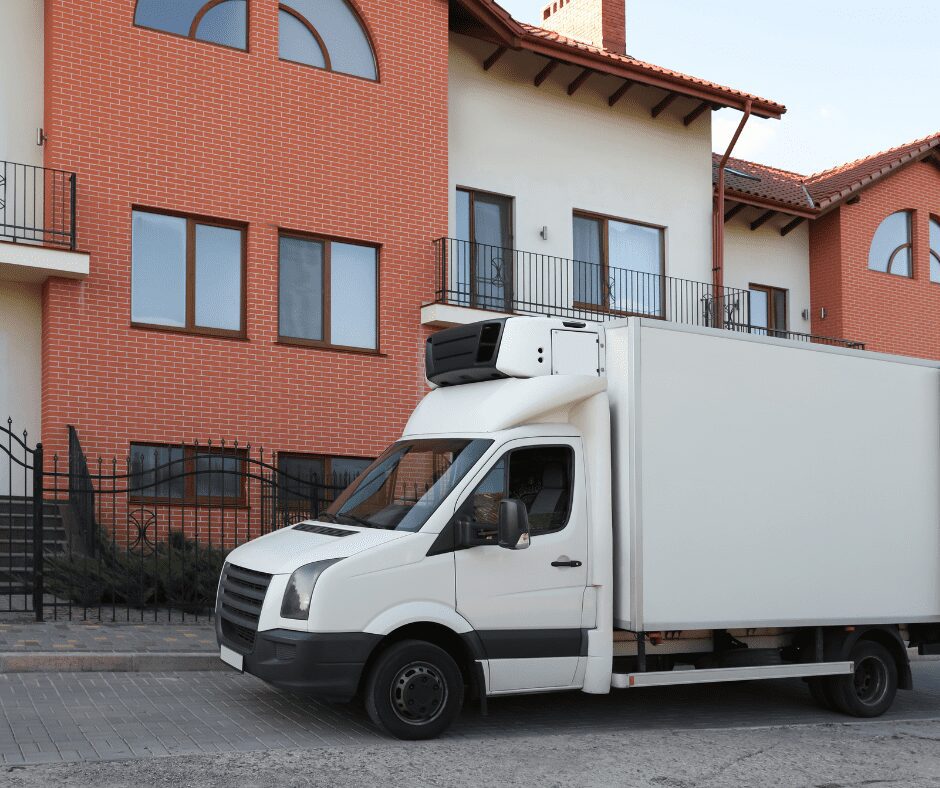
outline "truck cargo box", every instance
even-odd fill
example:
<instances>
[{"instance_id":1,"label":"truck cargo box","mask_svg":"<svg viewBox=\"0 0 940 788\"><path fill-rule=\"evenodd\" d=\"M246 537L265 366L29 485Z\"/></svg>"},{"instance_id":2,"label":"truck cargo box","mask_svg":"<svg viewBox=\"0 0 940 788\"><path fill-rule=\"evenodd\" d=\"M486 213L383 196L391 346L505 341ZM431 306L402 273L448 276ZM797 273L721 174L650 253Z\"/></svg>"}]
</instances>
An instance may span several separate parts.
<instances>
[{"instance_id":1,"label":"truck cargo box","mask_svg":"<svg viewBox=\"0 0 940 788\"><path fill-rule=\"evenodd\" d=\"M926 621L940 621L940 367L937 363L640 319L607 324L606 362L613 423L615 625L639 631Z\"/></svg>"}]
</instances>

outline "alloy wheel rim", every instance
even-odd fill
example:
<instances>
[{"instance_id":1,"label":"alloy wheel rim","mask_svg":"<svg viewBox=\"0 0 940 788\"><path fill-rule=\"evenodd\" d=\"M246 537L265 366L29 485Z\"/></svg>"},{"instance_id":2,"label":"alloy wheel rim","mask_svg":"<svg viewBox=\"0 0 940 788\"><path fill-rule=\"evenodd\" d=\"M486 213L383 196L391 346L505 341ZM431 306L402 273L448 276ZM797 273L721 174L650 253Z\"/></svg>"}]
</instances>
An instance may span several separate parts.
<instances>
[{"instance_id":1,"label":"alloy wheel rim","mask_svg":"<svg viewBox=\"0 0 940 788\"><path fill-rule=\"evenodd\" d=\"M426 724L435 720L443 713L448 697L447 684L440 670L432 664L420 660L408 664L399 670L391 684L390 697L392 707L397 717L404 722L414 725Z\"/></svg>"}]
</instances>

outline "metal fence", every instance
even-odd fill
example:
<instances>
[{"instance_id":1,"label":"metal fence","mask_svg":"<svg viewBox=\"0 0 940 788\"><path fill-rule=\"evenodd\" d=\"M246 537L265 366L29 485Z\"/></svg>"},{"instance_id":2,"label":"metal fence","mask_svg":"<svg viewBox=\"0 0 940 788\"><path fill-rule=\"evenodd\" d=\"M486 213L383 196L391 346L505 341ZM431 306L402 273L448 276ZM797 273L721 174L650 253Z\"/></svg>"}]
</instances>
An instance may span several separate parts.
<instances>
[{"instance_id":1,"label":"metal fence","mask_svg":"<svg viewBox=\"0 0 940 788\"><path fill-rule=\"evenodd\" d=\"M768 329L753 325L749 290L730 287L715 288L712 284L641 271L450 238L441 238L434 242L437 278L435 303L520 315L543 315L599 322L630 316L639 316L698 326L724 328L761 335L863 349L863 343L796 332Z\"/></svg>"},{"instance_id":2,"label":"metal fence","mask_svg":"<svg viewBox=\"0 0 940 788\"><path fill-rule=\"evenodd\" d=\"M71 172L0 160L0 237L18 242L27 242L64 247L74 250L76 246L76 174Z\"/></svg>"},{"instance_id":3,"label":"metal fence","mask_svg":"<svg viewBox=\"0 0 940 788\"><path fill-rule=\"evenodd\" d=\"M41 445L30 448L27 435L17 436L10 422L0 429L0 460L14 472L0 477L0 613L32 614L37 620L166 621L196 620L212 614L215 593L225 555L238 545L279 528L316 516L352 481L352 475L290 475L278 467L278 455L235 442L211 442L155 447L121 458L87 460L76 431L70 428L68 457L46 456Z\"/></svg>"}]
</instances>

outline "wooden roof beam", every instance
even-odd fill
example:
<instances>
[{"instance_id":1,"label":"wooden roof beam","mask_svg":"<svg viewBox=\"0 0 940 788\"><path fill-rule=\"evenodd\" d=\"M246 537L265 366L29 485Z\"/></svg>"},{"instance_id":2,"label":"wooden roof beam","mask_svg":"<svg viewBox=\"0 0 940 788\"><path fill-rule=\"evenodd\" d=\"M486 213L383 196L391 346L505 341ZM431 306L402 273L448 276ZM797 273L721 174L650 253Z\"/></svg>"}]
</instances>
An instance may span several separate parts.
<instances>
[{"instance_id":1,"label":"wooden roof beam","mask_svg":"<svg viewBox=\"0 0 940 788\"><path fill-rule=\"evenodd\" d=\"M536 87L539 87L554 71L561 62L552 58L539 72L534 78L533 82Z\"/></svg>"},{"instance_id":2,"label":"wooden roof beam","mask_svg":"<svg viewBox=\"0 0 940 788\"><path fill-rule=\"evenodd\" d=\"M698 119L699 117L712 108L712 102L702 102L683 118L683 124L688 127Z\"/></svg>"},{"instance_id":3,"label":"wooden roof beam","mask_svg":"<svg viewBox=\"0 0 940 788\"><path fill-rule=\"evenodd\" d=\"M669 92L663 100L659 102L656 106L652 108L651 113L652 118L656 118L678 98L679 94L675 92Z\"/></svg>"},{"instance_id":4,"label":"wooden roof beam","mask_svg":"<svg viewBox=\"0 0 940 788\"><path fill-rule=\"evenodd\" d=\"M751 231L755 231L778 213L776 210L769 210L765 212L755 220L751 222L750 227Z\"/></svg>"},{"instance_id":5,"label":"wooden roof beam","mask_svg":"<svg viewBox=\"0 0 940 788\"><path fill-rule=\"evenodd\" d=\"M586 81L590 77L592 73L594 73L592 69L585 68L569 85L567 89L567 92L569 96L573 95Z\"/></svg>"},{"instance_id":6,"label":"wooden roof beam","mask_svg":"<svg viewBox=\"0 0 940 788\"><path fill-rule=\"evenodd\" d=\"M806 219L803 217L797 217L791 221L784 226L780 231L780 235L784 236L788 235L791 231L801 224Z\"/></svg>"},{"instance_id":7,"label":"wooden roof beam","mask_svg":"<svg viewBox=\"0 0 940 788\"><path fill-rule=\"evenodd\" d=\"M500 46L483 61L483 69L486 71L490 70L502 57L508 50L508 48L504 46Z\"/></svg>"},{"instance_id":8,"label":"wooden roof beam","mask_svg":"<svg viewBox=\"0 0 940 788\"><path fill-rule=\"evenodd\" d=\"M727 222L739 214L747 206L743 203L738 203L725 212L724 221Z\"/></svg>"},{"instance_id":9,"label":"wooden roof beam","mask_svg":"<svg viewBox=\"0 0 940 788\"><path fill-rule=\"evenodd\" d=\"M608 105L612 107L634 86L635 82L627 79L608 99Z\"/></svg>"}]
</instances>

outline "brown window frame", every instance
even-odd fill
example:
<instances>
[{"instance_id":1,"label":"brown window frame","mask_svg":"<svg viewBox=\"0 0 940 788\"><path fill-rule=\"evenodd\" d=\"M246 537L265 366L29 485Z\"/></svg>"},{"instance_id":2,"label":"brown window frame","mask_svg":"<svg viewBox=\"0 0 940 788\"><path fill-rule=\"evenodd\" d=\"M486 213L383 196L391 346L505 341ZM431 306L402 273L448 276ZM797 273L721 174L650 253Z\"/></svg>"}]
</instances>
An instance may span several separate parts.
<instances>
[{"instance_id":1,"label":"brown window frame","mask_svg":"<svg viewBox=\"0 0 940 788\"><path fill-rule=\"evenodd\" d=\"M928 266L927 275L928 281L934 284L940 284L940 279L934 279L932 275L933 266L931 261L936 260L937 265L940 266L940 245L936 249L932 246L930 235L931 225L935 225L940 229L940 215L928 214L928 233L927 237L928 257Z\"/></svg>"},{"instance_id":2,"label":"brown window frame","mask_svg":"<svg viewBox=\"0 0 940 788\"><path fill-rule=\"evenodd\" d=\"M247 239L248 225L239 222L152 208L144 206L133 206L131 214L138 212L174 217L186 220L186 325L181 327L161 324L134 321L132 315L130 325L136 328L211 337L247 339ZM195 229L196 225L212 226L240 231L241 237L240 278L240 329L224 329L198 326L195 322L195 290L196 286ZM132 240L131 263L131 275L133 278L133 237Z\"/></svg>"},{"instance_id":3,"label":"brown window frame","mask_svg":"<svg viewBox=\"0 0 940 788\"><path fill-rule=\"evenodd\" d=\"M243 48L197 38L195 34L200 22L208 11L226 0L208 0L197 12L190 26L189 32L185 35L178 33L137 23L136 20L138 0L134 1L133 27L203 44L219 47L236 52L249 52L251 27L251 0L246 0L245 39L245 47Z\"/></svg>"},{"instance_id":4,"label":"brown window frame","mask_svg":"<svg viewBox=\"0 0 940 788\"><path fill-rule=\"evenodd\" d=\"M655 319L665 319L666 285L667 226L578 209L574 209L572 215L572 228L575 217L589 220L600 221L602 225L601 266L601 289L607 292L606 304L594 304L587 302L573 300L574 307L578 309L591 310L607 314L623 316L638 315ZM609 245L609 225L611 221L659 230L661 238L660 273L655 275L660 277L660 314L656 315L647 313L615 309L610 306L609 287L610 278ZM576 260L572 246L572 262L588 262ZM637 270L635 269L617 269L621 270Z\"/></svg>"},{"instance_id":5,"label":"brown window frame","mask_svg":"<svg viewBox=\"0 0 940 788\"><path fill-rule=\"evenodd\" d=\"M868 271L878 274L885 274L896 279L914 280L916 267L914 243L915 239L916 211L911 208L901 208L887 214L882 218L871 237L869 244L868 258L866 266ZM871 250L879 231L886 220L898 213L905 214L907 226L907 236L909 240L894 247L888 257L885 270L871 267ZM891 270L896 257L904 249L909 250L910 258L910 269L908 273L897 273Z\"/></svg>"},{"instance_id":6,"label":"brown window frame","mask_svg":"<svg viewBox=\"0 0 940 788\"><path fill-rule=\"evenodd\" d=\"M515 252L515 206L516 198L512 195L476 188L457 185L456 192L467 194L469 199L468 231L470 237L468 241L472 250L476 245L491 246L487 244L481 244L476 240L475 225L475 200L478 195L506 201L508 208L507 226L508 230L508 245L500 247ZM474 308L492 309L511 313L515 304L515 253L510 261L510 270L503 273L503 302L502 309L487 304L487 295L479 293L475 285L477 280L474 271L475 259L470 258L469 307ZM457 243L464 243L458 239Z\"/></svg>"},{"instance_id":7,"label":"brown window frame","mask_svg":"<svg viewBox=\"0 0 940 788\"><path fill-rule=\"evenodd\" d=\"M381 355L381 310L381 266L382 246L376 243L346 238L282 229L278 232L277 292L277 313L278 343L282 344L370 355ZM335 344L330 341L331 327L331 251L333 242L372 248L375 252L375 326L376 330L375 347L371 348ZM281 274L280 253L280 238L294 238L302 240L322 243L324 247L323 256L322 291L323 340L315 340L280 334L280 278Z\"/></svg>"},{"instance_id":8,"label":"brown window frame","mask_svg":"<svg viewBox=\"0 0 940 788\"><path fill-rule=\"evenodd\" d=\"M155 504L173 506L213 506L223 508L248 508L247 495L247 480L248 470L244 467L249 460L248 449L232 447L184 445L144 441L131 441L130 450L136 447L147 447L163 449L179 449L183 451L180 475L184 475L184 493L182 497L140 495L128 492L128 502L138 504ZM242 468L238 477L239 491L237 496L197 496L196 489L195 457L206 455L213 455L239 458ZM128 467L128 488L131 484L133 469Z\"/></svg>"},{"instance_id":9,"label":"brown window frame","mask_svg":"<svg viewBox=\"0 0 940 788\"><path fill-rule=\"evenodd\" d=\"M789 324L789 308L790 304L789 289L776 286L751 283L747 286L749 291L755 290L764 292L767 296L768 306L767 320L768 324L767 328L754 326L749 309L748 321L752 331L756 328L762 331L766 331L766 336L782 338L790 331ZM784 301L783 329L774 327L776 312L776 304L774 296L777 293L783 293Z\"/></svg>"}]
</instances>

